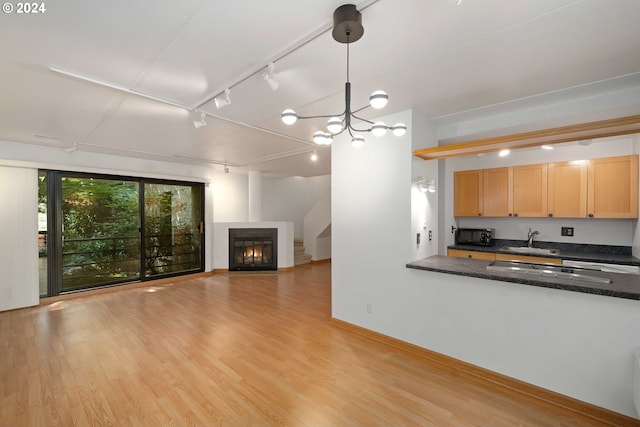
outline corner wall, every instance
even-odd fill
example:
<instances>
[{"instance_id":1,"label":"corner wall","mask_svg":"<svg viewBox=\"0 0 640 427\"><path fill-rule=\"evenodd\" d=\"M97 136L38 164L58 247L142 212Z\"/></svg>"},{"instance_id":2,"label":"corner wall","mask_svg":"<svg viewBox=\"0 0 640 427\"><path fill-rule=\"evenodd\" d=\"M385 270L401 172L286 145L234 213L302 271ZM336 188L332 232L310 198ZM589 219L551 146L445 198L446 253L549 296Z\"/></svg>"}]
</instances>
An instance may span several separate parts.
<instances>
[{"instance_id":1,"label":"corner wall","mask_svg":"<svg viewBox=\"0 0 640 427\"><path fill-rule=\"evenodd\" d=\"M38 246L37 227L38 221L37 215L38 209L38 179L37 170L29 168L11 167L0 166L0 199L4 205L0 209L0 262L2 266L2 274L0 278L0 311L32 306L39 304Z\"/></svg>"}]
</instances>

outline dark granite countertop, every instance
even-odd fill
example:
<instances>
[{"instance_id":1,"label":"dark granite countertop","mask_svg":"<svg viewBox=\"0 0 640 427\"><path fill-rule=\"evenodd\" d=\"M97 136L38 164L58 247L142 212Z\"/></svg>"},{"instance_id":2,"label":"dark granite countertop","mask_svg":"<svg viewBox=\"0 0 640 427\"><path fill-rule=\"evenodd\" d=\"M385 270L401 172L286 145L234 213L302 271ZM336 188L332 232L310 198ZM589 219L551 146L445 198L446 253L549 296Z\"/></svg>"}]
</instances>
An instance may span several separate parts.
<instances>
[{"instance_id":1,"label":"dark granite countertop","mask_svg":"<svg viewBox=\"0 0 640 427\"><path fill-rule=\"evenodd\" d=\"M586 282L579 282L575 280L549 277L539 278L524 277L517 273L490 271L485 268L493 261L441 256L434 256L409 263L405 267L415 269L500 281L532 286L542 287L614 297L640 300L640 275L613 273L605 273L607 277L612 281L608 284L602 284Z\"/></svg>"},{"instance_id":2,"label":"dark granite countertop","mask_svg":"<svg viewBox=\"0 0 640 427\"><path fill-rule=\"evenodd\" d=\"M535 241L532 247L558 250L557 254L531 255L552 258L618 264L640 266L640 259L632 256L631 247L625 246L601 245L560 243L553 242ZM496 253L507 253L518 254L504 249L507 247L522 247L527 246L527 242L523 240L516 240L494 239L494 246L456 245L452 245L447 248L452 249ZM518 255L526 255L521 253Z\"/></svg>"}]
</instances>

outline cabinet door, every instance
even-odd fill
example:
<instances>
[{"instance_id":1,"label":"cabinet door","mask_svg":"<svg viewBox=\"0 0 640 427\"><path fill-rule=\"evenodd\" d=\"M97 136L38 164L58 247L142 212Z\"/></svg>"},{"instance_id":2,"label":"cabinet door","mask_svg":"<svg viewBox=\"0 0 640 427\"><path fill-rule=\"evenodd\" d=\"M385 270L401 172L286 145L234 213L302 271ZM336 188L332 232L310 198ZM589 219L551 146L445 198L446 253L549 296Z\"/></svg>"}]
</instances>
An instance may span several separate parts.
<instances>
[{"instance_id":1,"label":"cabinet door","mask_svg":"<svg viewBox=\"0 0 640 427\"><path fill-rule=\"evenodd\" d=\"M482 179L483 177L482 170L465 171L454 172L454 216L482 216Z\"/></svg>"},{"instance_id":2,"label":"cabinet door","mask_svg":"<svg viewBox=\"0 0 640 427\"><path fill-rule=\"evenodd\" d=\"M492 261L496 259L496 254L487 252L473 251L460 250L452 249L448 249L447 254L448 256L455 257L473 259L490 260Z\"/></svg>"},{"instance_id":3,"label":"cabinet door","mask_svg":"<svg viewBox=\"0 0 640 427\"><path fill-rule=\"evenodd\" d=\"M576 161L548 163L548 207L549 217L568 218L585 218L587 214L587 167L588 163L585 159Z\"/></svg>"},{"instance_id":4,"label":"cabinet door","mask_svg":"<svg viewBox=\"0 0 640 427\"><path fill-rule=\"evenodd\" d=\"M547 164L534 164L536 165L517 166L513 167L513 210L514 216L523 217L544 217L548 215L547 204Z\"/></svg>"},{"instance_id":5,"label":"cabinet door","mask_svg":"<svg viewBox=\"0 0 640 427\"><path fill-rule=\"evenodd\" d=\"M513 187L513 169L508 167L485 169L483 172L483 216L499 217L512 216L513 208L512 185Z\"/></svg>"},{"instance_id":6,"label":"cabinet door","mask_svg":"<svg viewBox=\"0 0 640 427\"><path fill-rule=\"evenodd\" d=\"M598 218L638 218L638 155L632 155L590 160L588 168L588 216Z\"/></svg>"}]
</instances>

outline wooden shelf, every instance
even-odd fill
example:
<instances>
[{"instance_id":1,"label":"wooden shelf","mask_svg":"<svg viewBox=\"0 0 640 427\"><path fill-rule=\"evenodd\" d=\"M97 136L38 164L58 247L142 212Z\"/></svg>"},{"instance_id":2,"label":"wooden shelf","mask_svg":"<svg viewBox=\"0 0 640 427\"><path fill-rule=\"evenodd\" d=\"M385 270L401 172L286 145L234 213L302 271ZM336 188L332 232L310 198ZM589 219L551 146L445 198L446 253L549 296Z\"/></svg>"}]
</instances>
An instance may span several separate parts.
<instances>
[{"instance_id":1,"label":"wooden shelf","mask_svg":"<svg viewBox=\"0 0 640 427\"><path fill-rule=\"evenodd\" d=\"M583 140L630 134L640 133L640 115L626 117L567 126L490 138L415 150L412 155L426 160L473 155L499 151L503 149L513 149L555 144Z\"/></svg>"}]
</instances>

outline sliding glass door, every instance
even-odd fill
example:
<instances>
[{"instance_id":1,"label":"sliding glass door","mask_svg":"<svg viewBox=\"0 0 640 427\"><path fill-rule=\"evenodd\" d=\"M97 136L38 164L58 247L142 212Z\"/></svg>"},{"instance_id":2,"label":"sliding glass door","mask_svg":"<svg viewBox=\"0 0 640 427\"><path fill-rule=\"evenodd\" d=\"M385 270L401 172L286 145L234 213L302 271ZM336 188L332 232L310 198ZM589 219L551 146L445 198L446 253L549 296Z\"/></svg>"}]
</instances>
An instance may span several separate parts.
<instances>
[{"instance_id":1,"label":"sliding glass door","mask_svg":"<svg viewBox=\"0 0 640 427\"><path fill-rule=\"evenodd\" d=\"M41 171L40 209L47 220L39 233L46 236L43 249L47 274L42 274L47 290L43 295L51 296L83 289L200 271L204 270L203 237L203 213L204 185L197 183L187 183L51 171Z\"/></svg>"},{"instance_id":2,"label":"sliding glass door","mask_svg":"<svg viewBox=\"0 0 640 427\"><path fill-rule=\"evenodd\" d=\"M61 179L62 236L62 290L66 291L95 286L140 279L140 239L139 202L140 196L139 183L134 181L85 177L63 177Z\"/></svg>"},{"instance_id":3,"label":"sliding glass door","mask_svg":"<svg viewBox=\"0 0 640 427\"><path fill-rule=\"evenodd\" d=\"M156 183L144 183L144 213L145 235L144 244L145 250L144 273L145 277L153 277L170 273L189 271L199 271L202 267L201 235L203 231L203 226L201 213L203 194L200 187L189 185L183 185Z\"/></svg>"}]
</instances>

